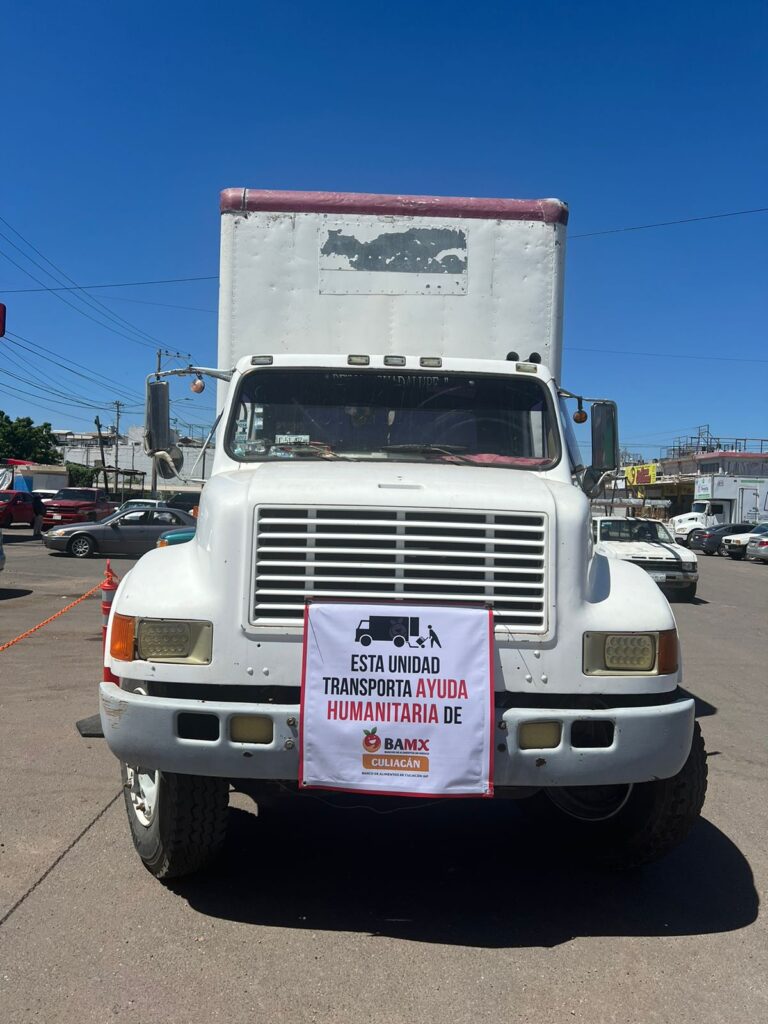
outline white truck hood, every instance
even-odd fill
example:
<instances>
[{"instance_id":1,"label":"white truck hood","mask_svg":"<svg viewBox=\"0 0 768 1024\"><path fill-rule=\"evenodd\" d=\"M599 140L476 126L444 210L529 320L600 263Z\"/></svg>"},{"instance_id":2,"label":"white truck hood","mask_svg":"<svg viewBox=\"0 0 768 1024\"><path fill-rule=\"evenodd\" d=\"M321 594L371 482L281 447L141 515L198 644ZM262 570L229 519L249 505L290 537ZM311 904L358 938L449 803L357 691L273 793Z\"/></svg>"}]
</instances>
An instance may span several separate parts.
<instances>
[{"instance_id":1,"label":"white truck hood","mask_svg":"<svg viewBox=\"0 0 768 1024\"><path fill-rule=\"evenodd\" d=\"M248 479L248 497L252 504L322 505L422 507L430 507L448 510L459 508L536 511L554 515L553 487L580 504L584 499L579 489L532 471L438 462L356 461L295 459L243 465L241 469L217 475L207 484L202 513L208 500L235 487L241 501L243 483Z\"/></svg>"},{"instance_id":2,"label":"white truck hood","mask_svg":"<svg viewBox=\"0 0 768 1024\"><path fill-rule=\"evenodd\" d=\"M677 564L697 562L696 554L688 550L683 551L678 545L643 541L628 542L620 541L599 541L595 546L596 551L607 556L631 560L668 561L672 564Z\"/></svg>"}]
</instances>

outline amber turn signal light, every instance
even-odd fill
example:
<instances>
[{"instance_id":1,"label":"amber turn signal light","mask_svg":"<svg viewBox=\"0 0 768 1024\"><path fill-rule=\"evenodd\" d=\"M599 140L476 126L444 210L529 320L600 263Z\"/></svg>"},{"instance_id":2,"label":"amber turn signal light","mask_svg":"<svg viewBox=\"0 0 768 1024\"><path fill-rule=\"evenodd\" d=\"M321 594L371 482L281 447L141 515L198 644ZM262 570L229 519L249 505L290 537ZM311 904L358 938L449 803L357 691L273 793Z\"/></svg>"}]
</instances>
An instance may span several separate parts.
<instances>
[{"instance_id":1,"label":"amber turn signal light","mask_svg":"<svg viewBox=\"0 0 768 1024\"><path fill-rule=\"evenodd\" d=\"M134 651L135 647L135 618L117 613L113 617L110 641L110 654L112 658L122 661L135 661Z\"/></svg>"},{"instance_id":2,"label":"amber turn signal light","mask_svg":"<svg viewBox=\"0 0 768 1024\"><path fill-rule=\"evenodd\" d=\"M660 631L658 635L658 648L657 671L658 675L665 675L675 673L678 668L678 637L676 628L671 630Z\"/></svg>"}]
</instances>

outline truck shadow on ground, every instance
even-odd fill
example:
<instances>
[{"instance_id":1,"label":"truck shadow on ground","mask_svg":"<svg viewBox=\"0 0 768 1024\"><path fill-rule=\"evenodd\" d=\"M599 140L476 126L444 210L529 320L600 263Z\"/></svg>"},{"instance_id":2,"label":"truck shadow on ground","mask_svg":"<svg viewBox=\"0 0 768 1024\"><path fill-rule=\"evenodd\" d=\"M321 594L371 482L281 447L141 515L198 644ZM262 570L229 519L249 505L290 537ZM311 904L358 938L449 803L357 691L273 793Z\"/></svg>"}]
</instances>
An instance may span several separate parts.
<instances>
[{"instance_id":1,"label":"truck shadow on ground","mask_svg":"<svg viewBox=\"0 0 768 1024\"><path fill-rule=\"evenodd\" d=\"M33 593L32 589L24 588L6 588L0 587L0 601L11 600L27 596Z\"/></svg>"},{"instance_id":2,"label":"truck shadow on ground","mask_svg":"<svg viewBox=\"0 0 768 1024\"><path fill-rule=\"evenodd\" d=\"M609 873L577 865L562 846L562 838L528 825L520 808L508 801L439 804L382 816L363 810L330 808L305 796L264 811L261 817L233 807L230 812L230 832L222 858L207 875L176 883L173 889L202 914L248 924L300 929L359 932L414 941L487 948L556 946L578 936L671 936L725 932L745 927L756 919L759 903L748 862L734 844L712 824L702 819L686 842L660 863L628 874Z\"/></svg>"},{"instance_id":3,"label":"truck shadow on ground","mask_svg":"<svg viewBox=\"0 0 768 1024\"><path fill-rule=\"evenodd\" d=\"M702 698L680 686L679 691L680 696L684 698L693 698L695 707L695 716L697 719L716 715L718 712L718 708Z\"/></svg>"}]
</instances>

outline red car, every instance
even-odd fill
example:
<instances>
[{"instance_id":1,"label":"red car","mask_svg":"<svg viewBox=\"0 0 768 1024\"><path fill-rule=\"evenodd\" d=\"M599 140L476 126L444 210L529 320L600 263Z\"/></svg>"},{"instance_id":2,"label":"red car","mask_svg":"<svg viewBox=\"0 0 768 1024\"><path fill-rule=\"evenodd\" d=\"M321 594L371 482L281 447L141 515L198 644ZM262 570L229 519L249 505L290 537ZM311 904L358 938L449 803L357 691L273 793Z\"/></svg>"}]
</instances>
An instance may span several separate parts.
<instances>
[{"instance_id":1,"label":"red car","mask_svg":"<svg viewBox=\"0 0 768 1024\"><path fill-rule=\"evenodd\" d=\"M56 525L66 525L72 523L99 521L109 515L116 509L116 505L109 500L105 492L96 488L63 488L47 503L43 523L44 530Z\"/></svg>"},{"instance_id":2,"label":"red car","mask_svg":"<svg viewBox=\"0 0 768 1024\"><path fill-rule=\"evenodd\" d=\"M8 528L16 524L33 525L35 517L31 493L25 491L5 490L0 492L0 528Z\"/></svg>"}]
</instances>

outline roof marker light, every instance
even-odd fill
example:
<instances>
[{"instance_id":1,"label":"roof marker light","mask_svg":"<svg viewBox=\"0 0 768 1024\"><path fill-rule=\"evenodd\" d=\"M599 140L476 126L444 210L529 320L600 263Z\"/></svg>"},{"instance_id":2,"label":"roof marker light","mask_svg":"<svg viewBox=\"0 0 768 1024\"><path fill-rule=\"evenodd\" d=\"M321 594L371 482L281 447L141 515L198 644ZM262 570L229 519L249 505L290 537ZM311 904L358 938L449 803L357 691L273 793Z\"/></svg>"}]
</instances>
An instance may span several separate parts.
<instances>
[{"instance_id":1,"label":"roof marker light","mask_svg":"<svg viewBox=\"0 0 768 1024\"><path fill-rule=\"evenodd\" d=\"M442 357L420 357L420 366L427 368L440 368L442 365Z\"/></svg>"},{"instance_id":2,"label":"roof marker light","mask_svg":"<svg viewBox=\"0 0 768 1024\"><path fill-rule=\"evenodd\" d=\"M368 355L356 354L349 354L347 361L349 365L366 366L370 364L370 358Z\"/></svg>"},{"instance_id":3,"label":"roof marker light","mask_svg":"<svg viewBox=\"0 0 768 1024\"><path fill-rule=\"evenodd\" d=\"M523 373L537 373L537 366L535 363L527 362L516 362L516 371Z\"/></svg>"},{"instance_id":4,"label":"roof marker light","mask_svg":"<svg viewBox=\"0 0 768 1024\"><path fill-rule=\"evenodd\" d=\"M252 357L251 362L252 365L271 365L273 362L273 356L269 355L258 355Z\"/></svg>"},{"instance_id":5,"label":"roof marker light","mask_svg":"<svg viewBox=\"0 0 768 1024\"><path fill-rule=\"evenodd\" d=\"M384 365L389 366L406 366L406 360L404 356L392 355L384 355Z\"/></svg>"}]
</instances>

